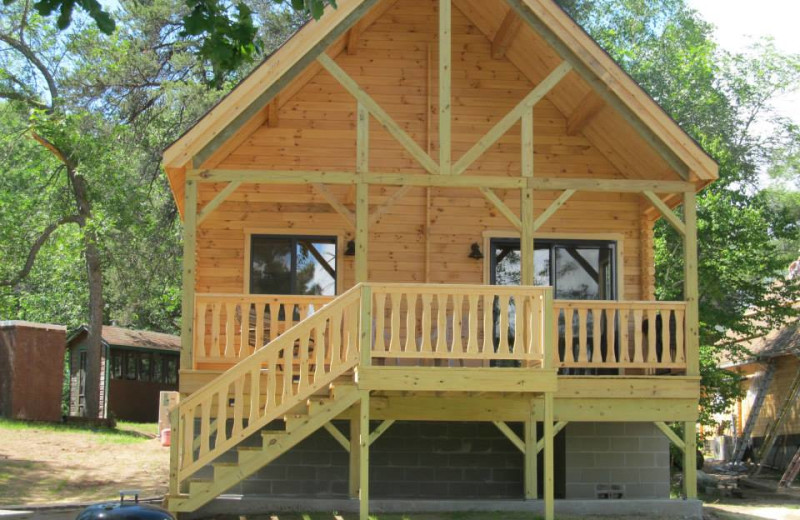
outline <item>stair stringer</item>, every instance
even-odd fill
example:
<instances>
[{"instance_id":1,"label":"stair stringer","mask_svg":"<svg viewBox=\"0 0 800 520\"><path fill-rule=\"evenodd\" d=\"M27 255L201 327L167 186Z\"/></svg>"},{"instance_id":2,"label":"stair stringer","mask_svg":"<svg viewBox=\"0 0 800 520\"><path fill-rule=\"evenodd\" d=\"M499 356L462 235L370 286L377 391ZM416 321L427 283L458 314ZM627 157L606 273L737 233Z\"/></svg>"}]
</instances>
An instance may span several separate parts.
<instances>
[{"instance_id":1,"label":"stair stringer","mask_svg":"<svg viewBox=\"0 0 800 520\"><path fill-rule=\"evenodd\" d=\"M193 512L229 489L247 478L283 454L323 426L343 413L360 400L361 393L353 387L344 392L338 390L331 402L314 408L315 412L304 419L298 421L294 427L285 431L270 431L270 440L262 439L262 450L253 450L253 454L235 464L214 468L214 478L212 482L193 482L188 495L169 498L169 510L176 512Z\"/></svg>"}]
</instances>

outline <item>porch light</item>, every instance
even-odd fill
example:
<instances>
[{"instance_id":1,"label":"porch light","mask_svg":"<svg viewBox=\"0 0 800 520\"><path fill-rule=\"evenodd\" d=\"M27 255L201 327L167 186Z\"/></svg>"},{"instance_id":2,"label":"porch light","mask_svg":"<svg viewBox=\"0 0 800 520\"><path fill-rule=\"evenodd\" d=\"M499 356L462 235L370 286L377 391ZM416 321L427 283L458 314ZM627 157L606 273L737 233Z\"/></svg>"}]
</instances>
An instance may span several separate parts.
<instances>
[{"instance_id":1,"label":"porch light","mask_svg":"<svg viewBox=\"0 0 800 520\"><path fill-rule=\"evenodd\" d=\"M345 256L355 256L355 241L353 240L349 240L346 245L346 249L344 253Z\"/></svg>"},{"instance_id":2,"label":"porch light","mask_svg":"<svg viewBox=\"0 0 800 520\"><path fill-rule=\"evenodd\" d=\"M476 260L480 260L484 258L484 256L480 249L479 243L475 242L471 244L471 250L468 256L468 257Z\"/></svg>"}]
</instances>

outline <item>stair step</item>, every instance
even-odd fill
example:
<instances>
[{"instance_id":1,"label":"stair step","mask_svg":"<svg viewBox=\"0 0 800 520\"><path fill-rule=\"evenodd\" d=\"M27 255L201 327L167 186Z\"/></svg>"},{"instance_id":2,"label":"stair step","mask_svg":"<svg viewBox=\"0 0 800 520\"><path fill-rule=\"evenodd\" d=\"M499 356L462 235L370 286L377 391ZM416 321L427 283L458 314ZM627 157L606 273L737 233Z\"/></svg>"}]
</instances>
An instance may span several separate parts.
<instances>
[{"instance_id":1,"label":"stair step","mask_svg":"<svg viewBox=\"0 0 800 520\"><path fill-rule=\"evenodd\" d=\"M310 398L306 402L307 414L312 415L319 411L320 408L328 405L334 401L334 398L330 397L317 397L315 396Z\"/></svg>"},{"instance_id":2,"label":"stair step","mask_svg":"<svg viewBox=\"0 0 800 520\"><path fill-rule=\"evenodd\" d=\"M263 447L259 446L238 446L237 449L237 458L239 465L254 457L259 455L263 451Z\"/></svg>"},{"instance_id":3,"label":"stair step","mask_svg":"<svg viewBox=\"0 0 800 520\"><path fill-rule=\"evenodd\" d=\"M219 463L212 463L214 474L214 479L215 481L221 477L229 472L234 471L239 467L239 463L225 462Z\"/></svg>"},{"instance_id":4,"label":"stair step","mask_svg":"<svg viewBox=\"0 0 800 520\"><path fill-rule=\"evenodd\" d=\"M285 431L279 430L267 430L261 432L262 438L263 449L267 449L274 444L284 436L285 436Z\"/></svg>"},{"instance_id":5,"label":"stair step","mask_svg":"<svg viewBox=\"0 0 800 520\"><path fill-rule=\"evenodd\" d=\"M351 392L356 390L357 386L355 382L351 380L347 379L338 379L329 385L329 394L332 399L346 395Z\"/></svg>"},{"instance_id":6,"label":"stair step","mask_svg":"<svg viewBox=\"0 0 800 520\"><path fill-rule=\"evenodd\" d=\"M196 494L207 490L213 485L214 481L209 479L194 479L189 481L189 495L191 496Z\"/></svg>"}]
</instances>

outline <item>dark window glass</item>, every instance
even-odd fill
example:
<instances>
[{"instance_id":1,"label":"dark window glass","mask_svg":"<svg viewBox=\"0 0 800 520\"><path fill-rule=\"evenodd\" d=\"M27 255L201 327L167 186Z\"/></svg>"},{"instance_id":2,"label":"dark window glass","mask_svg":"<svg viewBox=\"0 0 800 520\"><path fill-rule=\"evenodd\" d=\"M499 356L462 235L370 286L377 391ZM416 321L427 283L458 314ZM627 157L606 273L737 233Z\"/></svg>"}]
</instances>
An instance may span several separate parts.
<instances>
[{"instance_id":1,"label":"dark window glass","mask_svg":"<svg viewBox=\"0 0 800 520\"><path fill-rule=\"evenodd\" d=\"M336 239L332 237L292 237L261 235L253 235L251 245L250 276L250 292L256 294L336 295Z\"/></svg>"},{"instance_id":2,"label":"dark window glass","mask_svg":"<svg viewBox=\"0 0 800 520\"><path fill-rule=\"evenodd\" d=\"M161 355L156 353L157 354L153 354L153 382L163 383L163 377L164 373L163 368L163 359Z\"/></svg>"},{"instance_id":3,"label":"dark window glass","mask_svg":"<svg viewBox=\"0 0 800 520\"><path fill-rule=\"evenodd\" d=\"M142 381L147 382L151 380L151 361L152 357L150 353L139 353L139 380Z\"/></svg>"},{"instance_id":4,"label":"dark window glass","mask_svg":"<svg viewBox=\"0 0 800 520\"><path fill-rule=\"evenodd\" d=\"M166 365L165 370L166 374L165 383L170 384L177 384L178 372L177 358L174 356L170 356L166 358Z\"/></svg>"},{"instance_id":5,"label":"dark window glass","mask_svg":"<svg viewBox=\"0 0 800 520\"><path fill-rule=\"evenodd\" d=\"M124 360L123 353L119 351L112 351L111 358L111 379L122 379L124 370Z\"/></svg>"},{"instance_id":6,"label":"dark window glass","mask_svg":"<svg viewBox=\"0 0 800 520\"><path fill-rule=\"evenodd\" d=\"M132 352L126 352L125 355L126 363L125 361L126 366L125 375L126 379L133 380L137 379L137 363L138 361L136 353Z\"/></svg>"}]
</instances>

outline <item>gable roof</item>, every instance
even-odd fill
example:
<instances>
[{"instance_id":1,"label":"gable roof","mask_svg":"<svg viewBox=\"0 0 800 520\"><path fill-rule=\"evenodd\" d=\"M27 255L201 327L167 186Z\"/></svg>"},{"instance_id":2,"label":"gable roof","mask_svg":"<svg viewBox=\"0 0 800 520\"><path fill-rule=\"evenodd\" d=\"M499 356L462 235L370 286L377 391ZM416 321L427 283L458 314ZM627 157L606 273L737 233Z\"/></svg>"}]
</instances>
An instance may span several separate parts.
<instances>
[{"instance_id":1,"label":"gable roof","mask_svg":"<svg viewBox=\"0 0 800 520\"><path fill-rule=\"evenodd\" d=\"M102 340L106 345L155 350L179 352L181 347L180 337L168 334L155 332L129 329L113 326L102 326ZM88 327L84 325L79 328L69 336L67 343L70 344L78 338L88 332Z\"/></svg>"},{"instance_id":2,"label":"gable roof","mask_svg":"<svg viewBox=\"0 0 800 520\"><path fill-rule=\"evenodd\" d=\"M170 146L164 151L164 164L180 209L182 205L183 180L186 168L199 168L210 154L235 135L238 129L253 119L299 74L313 64L329 46L369 13L379 11L375 5L393 3L397 0L340 0L338 9L328 8L319 21L311 21L304 26ZM718 166L693 139L581 28L552 0L506 0L512 10L566 61L570 63L583 80L587 82L601 98L613 105L626 121L652 146L657 148L673 165L676 161L686 166L700 188L718 177Z\"/></svg>"}]
</instances>

